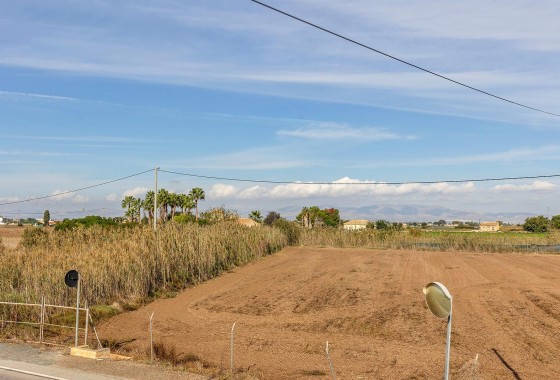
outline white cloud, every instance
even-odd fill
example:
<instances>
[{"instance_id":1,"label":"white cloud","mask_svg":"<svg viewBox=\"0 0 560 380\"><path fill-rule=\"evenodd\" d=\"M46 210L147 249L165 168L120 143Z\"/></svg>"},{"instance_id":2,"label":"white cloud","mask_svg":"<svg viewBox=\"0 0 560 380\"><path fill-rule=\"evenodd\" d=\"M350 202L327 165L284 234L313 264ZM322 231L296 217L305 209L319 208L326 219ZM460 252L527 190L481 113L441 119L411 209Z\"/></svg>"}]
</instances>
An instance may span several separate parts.
<instances>
[{"instance_id":1,"label":"white cloud","mask_svg":"<svg viewBox=\"0 0 560 380\"><path fill-rule=\"evenodd\" d=\"M389 132L381 128L354 128L341 124L324 122L326 123L315 123L311 126L290 130L281 130L277 131L277 135L296 137L313 140L335 140L348 139L364 141L376 141L405 138L410 139L414 137L408 136L404 137L394 133Z\"/></svg>"},{"instance_id":2,"label":"white cloud","mask_svg":"<svg viewBox=\"0 0 560 380\"><path fill-rule=\"evenodd\" d=\"M69 201L75 203L85 203L89 202L90 198L89 197L78 194L71 192L69 194L69 190L56 190L52 193L51 194L53 199L60 201L64 200Z\"/></svg>"},{"instance_id":3,"label":"white cloud","mask_svg":"<svg viewBox=\"0 0 560 380\"><path fill-rule=\"evenodd\" d=\"M210 197L219 198L227 198L235 196L238 192L239 191L235 186L222 184L216 184L210 189L209 193Z\"/></svg>"},{"instance_id":4,"label":"white cloud","mask_svg":"<svg viewBox=\"0 0 560 380\"><path fill-rule=\"evenodd\" d=\"M76 98L62 96L48 95L42 94L21 92L5 91L0 90L0 98L12 100L16 100L35 99L51 101L70 101L72 102L79 100Z\"/></svg>"},{"instance_id":5,"label":"white cloud","mask_svg":"<svg viewBox=\"0 0 560 380\"><path fill-rule=\"evenodd\" d=\"M108 195L107 194L106 199L108 201L112 201L110 202L116 201L120 199L118 195L119 194L113 193Z\"/></svg>"},{"instance_id":6,"label":"white cloud","mask_svg":"<svg viewBox=\"0 0 560 380\"><path fill-rule=\"evenodd\" d=\"M494 186L491 190L495 192L522 192L545 191L550 191L556 189L557 185L547 181L535 181L531 184L516 185L512 184L503 184Z\"/></svg>"},{"instance_id":7,"label":"white cloud","mask_svg":"<svg viewBox=\"0 0 560 380\"><path fill-rule=\"evenodd\" d=\"M259 198L280 199L285 199L319 197L338 197L378 195L397 196L412 194L458 194L471 192L475 190L474 183L470 182L464 184L456 185L447 183L425 184L412 184L393 185L371 181L362 181L355 179L345 177L330 183L295 183L278 185L270 187L265 187L260 185L242 189L230 185L218 184L214 185L210 192L213 197L220 198L253 199Z\"/></svg>"},{"instance_id":8,"label":"white cloud","mask_svg":"<svg viewBox=\"0 0 560 380\"><path fill-rule=\"evenodd\" d=\"M290 146L272 146L270 147L248 149L235 152L205 156L200 156L189 159L187 168L221 169L219 170L233 169L256 170L265 170L295 168L309 166L313 165L315 162L302 158L297 157L298 154L296 149ZM294 152L289 155L296 157L287 157L285 152ZM175 168L182 168L178 165L169 165Z\"/></svg>"},{"instance_id":9,"label":"white cloud","mask_svg":"<svg viewBox=\"0 0 560 380\"><path fill-rule=\"evenodd\" d=\"M351 74L318 70L309 72L302 70L291 72L274 71L266 72L254 72L246 74L240 73L232 77L241 79L262 82L274 82L319 85L328 85L387 89L400 90L422 90L422 92L415 95L432 97L436 96L433 90L443 91L450 88L449 82L442 80L438 80L422 72L379 72L367 71L352 73ZM440 72L439 74L461 82L466 82L473 86L478 85L485 85L486 88L491 87L511 85L534 85L539 79L537 75L525 72L519 73L511 72L483 71L471 72ZM447 95L438 95L439 98L447 97Z\"/></svg>"},{"instance_id":10,"label":"white cloud","mask_svg":"<svg viewBox=\"0 0 560 380\"><path fill-rule=\"evenodd\" d=\"M532 148L517 148L504 151L453 157L447 157L423 159L421 158L413 161L403 160L404 161L393 160L386 162L379 161L371 164L356 164L351 167L359 168L394 167L429 166L442 165L461 165L481 163L507 163L527 161L535 161L556 160L560 159L560 146L556 145L546 145Z\"/></svg>"},{"instance_id":11,"label":"white cloud","mask_svg":"<svg viewBox=\"0 0 560 380\"><path fill-rule=\"evenodd\" d=\"M113 143L131 143L154 142L153 140L149 140L129 137L109 136L51 136L29 135L2 135L3 138L15 139L24 140L41 140L52 141L75 142L90 142ZM24 152L24 154L30 154L34 152ZM0 152L0 154L7 154L9 153Z\"/></svg>"},{"instance_id":12,"label":"white cloud","mask_svg":"<svg viewBox=\"0 0 560 380\"><path fill-rule=\"evenodd\" d=\"M253 186L245 189L239 192L239 198L244 199L250 199L259 198L265 196L266 196L268 190L265 187L257 185L258 186Z\"/></svg>"},{"instance_id":13,"label":"white cloud","mask_svg":"<svg viewBox=\"0 0 560 380\"><path fill-rule=\"evenodd\" d=\"M460 113L468 117L488 117L478 106L489 103L486 97L475 97L450 83L410 68L278 15L254 4L235 5L223 0L218 7L180 2L160 2L156 5L140 1L116 9L102 1L87 7L91 18L80 18L84 11L79 4L68 5L64 12L76 17L42 19L20 5L9 9L0 31L15 36L0 47L0 64L165 83L193 85L246 92L352 103L417 109L421 112L456 112L452 106L441 107L441 103L417 104L416 99L433 97L434 93L448 100L454 95L460 97L454 104L468 103L473 107ZM513 96L512 88L520 90L520 99L549 108L554 106L553 97L542 96L545 88L556 88L560 78L555 70L557 57L538 51L534 59L526 59L525 51L518 52L519 47L535 50L560 50L557 37L560 27L552 15L558 12L558 3L549 0L537 7L523 0L498 3L478 1L476 5L438 0L437 6L429 7L408 2L353 0L345 2L309 0L305 2L285 1L283 7L360 41L448 76L488 90L499 90L499 96ZM35 97L60 100L72 98L4 91L5 96ZM101 24L90 21L97 19L118 20L119 14L127 14L127 22ZM396 101L386 100L387 88L400 97Z\"/></svg>"},{"instance_id":14,"label":"white cloud","mask_svg":"<svg viewBox=\"0 0 560 380\"><path fill-rule=\"evenodd\" d=\"M145 187L135 187L137 188L130 189L123 192L123 197L130 196L136 197L139 196L143 197L150 189Z\"/></svg>"}]
</instances>

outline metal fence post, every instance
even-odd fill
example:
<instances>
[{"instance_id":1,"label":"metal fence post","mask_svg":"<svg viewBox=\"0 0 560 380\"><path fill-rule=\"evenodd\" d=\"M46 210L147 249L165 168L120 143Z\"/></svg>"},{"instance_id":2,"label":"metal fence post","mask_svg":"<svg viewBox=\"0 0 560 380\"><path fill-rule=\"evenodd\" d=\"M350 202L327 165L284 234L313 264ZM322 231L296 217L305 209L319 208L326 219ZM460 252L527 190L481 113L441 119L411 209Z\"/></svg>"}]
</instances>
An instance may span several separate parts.
<instances>
[{"instance_id":1,"label":"metal fence post","mask_svg":"<svg viewBox=\"0 0 560 380\"><path fill-rule=\"evenodd\" d=\"M85 332L84 345L88 346L88 335L89 317L89 309L88 304L86 299L85 304L86 313L85 326Z\"/></svg>"},{"instance_id":2,"label":"metal fence post","mask_svg":"<svg viewBox=\"0 0 560 380\"><path fill-rule=\"evenodd\" d=\"M154 314L154 312L152 312L149 323L150 344L150 359L152 363L153 361L154 352L153 347L153 334L152 325L152 321Z\"/></svg>"},{"instance_id":3,"label":"metal fence post","mask_svg":"<svg viewBox=\"0 0 560 380\"><path fill-rule=\"evenodd\" d=\"M77 302L76 311L76 315L75 338L75 347L78 347L79 329L79 314L80 308L79 310L80 300L80 277L78 277L77 286Z\"/></svg>"},{"instance_id":4,"label":"metal fence post","mask_svg":"<svg viewBox=\"0 0 560 380\"><path fill-rule=\"evenodd\" d=\"M236 323L237 322L234 322L231 329L231 341L230 346L231 344L230 351L230 368L232 373L234 373L234 331Z\"/></svg>"},{"instance_id":5,"label":"metal fence post","mask_svg":"<svg viewBox=\"0 0 560 380\"><path fill-rule=\"evenodd\" d=\"M330 357L329 348L329 344L327 340L325 350L328 361L332 379L335 380L336 380L336 378L332 362Z\"/></svg>"},{"instance_id":6,"label":"metal fence post","mask_svg":"<svg viewBox=\"0 0 560 380\"><path fill-rule=\"evenodd\" d=\"M44 337L44 331L45 311L45 298L44 295L41 299L40 318L40 343L43 343Z\"/></svg>"}]
</instances>

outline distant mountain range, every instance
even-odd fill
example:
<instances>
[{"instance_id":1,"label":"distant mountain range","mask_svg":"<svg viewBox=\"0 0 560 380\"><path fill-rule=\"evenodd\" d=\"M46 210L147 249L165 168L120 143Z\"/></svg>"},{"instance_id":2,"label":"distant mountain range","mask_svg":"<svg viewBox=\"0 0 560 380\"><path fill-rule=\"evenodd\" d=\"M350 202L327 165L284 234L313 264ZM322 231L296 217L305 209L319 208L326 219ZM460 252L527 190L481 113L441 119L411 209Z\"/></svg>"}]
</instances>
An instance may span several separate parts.
<instances>
[{"instance_id":1,"label":"distant mountain range","mask_svg":"<svg viewBox=\"0 0 560 380\"><path fill-rule=\"evenodd\" d=\"M455 221L495 221L499 220L508 223L523 223L527 217L535 216L535 214L520 212L488 213L482 213L450 209L445 207L437 206L407 205L394 205L384 204L359 207L343 207L339 208L342 218L346 220L352 219L383 220L403 222L432 222L444 219L448 222ZM279 210L280 214L289 218L294 217L302 210L290 207ZM322 208L331 206L318 206Z\"/></svg>"}]
</instances>

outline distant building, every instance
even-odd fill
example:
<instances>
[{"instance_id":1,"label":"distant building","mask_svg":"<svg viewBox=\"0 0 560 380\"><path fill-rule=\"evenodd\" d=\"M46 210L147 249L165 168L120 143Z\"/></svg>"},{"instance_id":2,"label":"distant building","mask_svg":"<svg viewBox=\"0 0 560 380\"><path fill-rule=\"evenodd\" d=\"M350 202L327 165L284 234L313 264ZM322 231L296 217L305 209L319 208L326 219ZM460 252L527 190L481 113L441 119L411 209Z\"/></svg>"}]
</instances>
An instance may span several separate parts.
<instances>
[{"instance_id":1,"label":"distant building","mask_svg":"<svg viewBox=\"0 0 560 380\"><path fill-rule=\"evenodd\" d=\"M492 221L494 222L481 222L480 225L480 231L485 232L496 232L500 230L500 223L496 221Z\"/></svg>"},{"instance_id":2,"label":"distant building","mask_svg":"<svg viewBox=\"0 0 560 380\"><path fill-rule=\"evenodd\" d=\"M237 219L238 223L244 226L249 227L253 227L258 225L258 223L253 220L249 218L241 218Z\"/></svg>"},{"instance_id":3,"label":"distant building","mask_svg":"<svg viewBox=\"0 0 560 380\"><path fill-rule=\"evenodd\" d=\"M350 220L343 225L343 226L345 230L358 230L365 229L367 228L368 220Z\"/></svg>"},{"instance_id":4,"label":"distant building","mask_svg":"<svg viewBox=\"0 0 560 380\"><path fill-rule=\"evenodd\" d=\"M5 222L3 221L3 217L0 216L0 225L5 225Z\"/></svg>"}]
</instances>

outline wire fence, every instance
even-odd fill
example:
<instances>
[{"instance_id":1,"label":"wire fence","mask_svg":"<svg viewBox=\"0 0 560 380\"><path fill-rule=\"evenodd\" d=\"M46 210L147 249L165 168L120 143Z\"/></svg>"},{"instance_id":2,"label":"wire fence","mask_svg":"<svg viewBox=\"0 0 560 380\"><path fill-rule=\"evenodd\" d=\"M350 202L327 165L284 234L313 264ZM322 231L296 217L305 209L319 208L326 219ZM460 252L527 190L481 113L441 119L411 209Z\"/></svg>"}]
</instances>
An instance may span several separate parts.
<instances>
[{"instance_id":1,"label":"wire fence","mask_svg":"<svg viewBox=\"0 0 560 380\"><path fill-rule=\"evenodd\" d=\"M261 353L266 340L255 337L251 331L243 328L243 323L234 322L231 327L225 323L201 340L211 339L213 347L213 359L209 362L184 347L178 348L169 338L167 328L163 331L157 327L153 328L153 322L158 319L153 311L149 318L149 327L146 333L149 338L147 346L143 344L135 348L125 348L125 354L145 352L151 363L158 362L174 366L192 372L208 375L209 378L255 380L271 378L328 378L332 380L353 379L370 379L387 378L377 372L377 367L387 365L388 360L377 358L378 362L372 361L369 368L364 368L363 363L367 355L364 350L364 358L355 357L365 374L359 375L353 369L349 369L348 354L341 346L333 352L329 340L323 347L320 342L307 343L299 359L295 359L291 348L273 349L274 360L269 357L265 361L256 354ZM479 353L473 359L453 359L463 364L451 370L452 379L460 380L482 380ZM425 368L410 377L399 372L403 376L394 378L420 379L428 374ZM439 371L443 374L443 361L432 374ZM397 362L396 357L389 365L393 367ZM282 351L291 352L285 355ZM337 368L341 361L345 362ZM246 342L251 342L249 348ZM241 327L238 334L237 327Z\"/></svg>"},{"instance_id":2,"label":"wire fence","mask_svg":"<svg viewBox=\"0 0 560 380\"><path fill-rule=\"evenodd\" d=\"M55 344L60 344L66 342L77 334L83 339L84 345L88 345L88 335L90 315L90 311L87 302L84 308L80 307L79 312L84 316L78 319L83 322L81 327L76 330L75 321L76 307L65 306L48 304L43 296L40 303L32 303L0 301L0 321L1 331L7 334L13 333L17 336L18 330L9 329L12 326L22 325L31 329L24 329L28 338L36 341L40 343Z\"/></svg>"}]
</instances>

